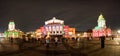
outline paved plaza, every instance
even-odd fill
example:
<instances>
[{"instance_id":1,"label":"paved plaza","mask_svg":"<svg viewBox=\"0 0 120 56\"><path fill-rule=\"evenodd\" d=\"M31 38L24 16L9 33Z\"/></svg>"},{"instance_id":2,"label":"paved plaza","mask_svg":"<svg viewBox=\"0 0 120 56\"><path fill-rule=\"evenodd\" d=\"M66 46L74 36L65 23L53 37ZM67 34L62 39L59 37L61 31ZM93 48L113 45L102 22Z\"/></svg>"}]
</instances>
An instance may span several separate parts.
<instances>
[{"instance_id":1,"label":"paved plaza","mask_svg":"<svg viewBox=\"0 0 120 56\"><path fill-rule=\"evenodd\" d=\"M101 46L101 44L99 39L95 39L91 40L82 39L78 42L75 42L70 40L66 43L59 43L58 46L56 46L52 43L50 43L50 47L48 48L46 48L45 44L33 43L24 43L21 49L19 47L16 43L11 44L9 41L5 40L0 42L0 56L120 56L120 39L118 38L113 39L115 40L107 39L105 41L105 48L101 48L100 44Z\"/></svg>"}]
</instances>

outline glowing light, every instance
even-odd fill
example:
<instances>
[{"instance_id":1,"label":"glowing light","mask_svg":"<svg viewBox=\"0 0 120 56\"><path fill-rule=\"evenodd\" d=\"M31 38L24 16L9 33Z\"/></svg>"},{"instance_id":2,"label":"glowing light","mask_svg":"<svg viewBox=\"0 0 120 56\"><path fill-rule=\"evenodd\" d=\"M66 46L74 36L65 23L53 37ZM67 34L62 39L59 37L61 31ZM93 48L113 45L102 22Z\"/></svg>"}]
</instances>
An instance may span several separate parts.
<instances>
[{"instance_id":1,"label":"glowing light","mask_svg":"<svg viewBox=\"0 0 120 56\"><path fill-rule=\"evenodd\" d=\"M78 38L80 35L81 34L77 34Z\"/></svg>"},{"instance_id":2,"label":"glowing light","mask_svg":"<svg viewBox=\"0 0 120 56\"><path fill-rule=\"evenodd\" d=\"M56 30L59 31L59 26L56 26Z\"/></svg>"},{"instance_id":3,"label":"glowing light","mask_svg":"<svg viewBox=\"0 0 120 56\"><path fill-rule=\"evenodd\" d=\"M88 37L86 32L84 32L83 37Z\"/></svg>"},{"instance_id":4,"label":"glowing light","mask_svg":"<svg viewBox=\"0 0 120 56\"><path fill-rule=\"evenodd\" d=\"M51 31L51 26L49 26L49 31Z\"/></svg>"},{"instance_id":5,"label":"glowing light","mask_svg":"<svg viewBox=\"0 0 120 56\"><path fill-rule=\"evenodd\" d=\"M0 33L0 37L4 37L4 33Z\"/></svg>"},{"instance_id":6,"label":"glowing light","mask_svg":"<svg viewBox=\"0 0 120 56\"><path fill-rule=\"evenodd\" d=\"M60 31L64 30L63 29L63 26L60 26Z\"/></svg>"},{"instance_id":7,"label":"glowing light","mask_svg":"<svg viewBox=\"0 0 120 56\"><path fill-rule=\"evenodd\" d=\"M63 20L59 20L54 17L52 17L54 18L45 22L45 25L53 23L57 23L64 24L64 21Z\"/></svg>"},{"instance_id":8,"label":"glowing light","mask_svg":"<svg viewBox=\"0 0 120 56\"><path fill-rule=\"evenodd\" d=\"M120 34L120 30L116 31Z\"/></svg>"},{"instance_id":9,"label":"glowing light","mask_svg":"<svg viewBox=\"0 0 120 56\"><path fill-rule=\"evenodd\" d=\"M15 23L13 22L9 22L8 27L9 30L15 30Z\"/></svg>"},{"instance_id":10,"label":"glowing light","mask_svg":"<svg viewBox=\"0 0 120 56\"><path fill-rule=\"evenodd\" d=\"M46 31L48 31L48 27L44 27L46 28Z\"/></svg>"},{"instance_id":11,"label":"glowing light","mask_svg":"<svg viewBox=\"0 0 120 56\"><path fill-rule=\"evenodd\" d=\"M111 36L111 29L107 28L106 27L106 22L102 14L101 13L99 17L98 18L98 22L97 20L98 24L93 30L92 36L94 37L107 36Z\"/></svg>"}]
</instances>

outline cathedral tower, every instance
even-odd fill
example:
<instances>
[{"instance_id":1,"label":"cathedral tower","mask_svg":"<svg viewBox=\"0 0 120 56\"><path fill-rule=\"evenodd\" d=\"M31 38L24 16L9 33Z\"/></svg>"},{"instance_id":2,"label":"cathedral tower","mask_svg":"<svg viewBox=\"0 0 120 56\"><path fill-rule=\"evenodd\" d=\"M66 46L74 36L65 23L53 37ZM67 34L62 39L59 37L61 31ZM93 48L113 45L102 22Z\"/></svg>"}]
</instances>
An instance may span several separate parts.
<instances>
[{"instance_id":1,"label":"cathedral tower","mask_svg":"<svg viewBox=\"0 0 120 56\"><path fill-rule=\"evenodd\" d=\"M99 17L98 18L98 19L97 23L98 21L98 27L105 28L106 28L106 22L102 14L101 13Z\"/></svg>"},{"instance_id":2,"label":"cathedral tower","mask_svg":"<svg viewBox=\"0 0 120 56\"><path fill-rule=\"evenodd\" d=\"M15 24L13 20L10 20L9 24L8 25L8 30L15 30Z\"/></svg>"}]
</instances>

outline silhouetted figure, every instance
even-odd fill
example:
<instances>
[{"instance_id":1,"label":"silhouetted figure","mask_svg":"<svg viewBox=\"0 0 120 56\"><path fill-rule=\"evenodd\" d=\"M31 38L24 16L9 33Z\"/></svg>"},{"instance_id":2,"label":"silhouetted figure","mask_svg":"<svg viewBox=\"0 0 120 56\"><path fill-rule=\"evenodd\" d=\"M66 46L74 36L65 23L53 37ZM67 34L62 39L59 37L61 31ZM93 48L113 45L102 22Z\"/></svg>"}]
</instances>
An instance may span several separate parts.
<instances>
[{"instance_id":1,"label":"silhouetted figure","mask_svg":"<svg viewBox=\"0 0 120 56\"><path fill-rule=\"evenodd\" d=\"M13 38L11 36L10 39L11 44L13 44Z\"/></svg>"},{"instance_id":2,"label":"silhouetted figure","mask_svg":"<svg viewBox=\"0 0 120 56\"><path fill-rule=\"evenodd\" d=\"M26 40L24 36L23 38L23 42L26 42Z\"/></svg>"},{"instance_id":3,"label":"silhouetted figure","mask_svg":"<svg viewBox=\"0 0 120 56\"><path fill-rule=\"evenodd\" d=\"M87 40L90 40L89 36L88 38L87 36Z\"/></svg>"},{"instance_id":4,"label":"silhouetted figure","mask_svg":"<svg viewBox=\"0 0 120 56\"><path fill-rule=\"evenodd\" d=\"M49 43L50 43L49 39L44 40L46 41L46 48L49 48Z\"/></svg>"},{"instance_id":5,"label":"silhouetted figure","mask_svg":"<svg viewBox=\"0 0 120 56\"><path fill-rule=\"evenodd\" d=\"M101 36L100 39L101 37L101 48L104 48L105 46L105 36Z\"/></svg>"},{"instance_id":6,"label":"silhouetted figure","mask_svg":"<svg viewBox=\"0 0 120 56\"><path fill-rule=\"evenodd\" d=\"M59 45L58 44L58 39L59 38L55 37L55 46Z\"/></svg>"},{"instance_id":7,"label":"silhouetted figure","mask_svg":"<svg viewBox=\"0 0 120 56\"><path fill-rule=\"evenodd\" d=\"M23 45L23 43L22 38L21 40L19 37L18 42L19 49L21 49Z\"/></svg>"},{"instance_id":8,"label":"silhouetted figure","mask_svg":"<svg viewBox=\"0 0 120 56\"><path fill-rule=\"evenodd\" d=\"M112 40L114 40L114 37L112 35L111 38L112 36Z\"/></svg>"},{"instance_id":9,"label":"silhouetted figure","mask_svg":"<svg viewBox=\"0 0 120 56\"><path fill-rule=\"evenodd\" d=\"M66 38L62 38L62 43L66 43Z\"/></svg>"},{"instance_id":10,"label":"silhouetted figure","mask_svg":"<svg viewBox=\"0 0 120 56\"><path fill-rule=\"evenodd\" d=\"M41 43L41 39L39 37L38 40L37 40L39 44Z\"/></svg>"}]
</instances>

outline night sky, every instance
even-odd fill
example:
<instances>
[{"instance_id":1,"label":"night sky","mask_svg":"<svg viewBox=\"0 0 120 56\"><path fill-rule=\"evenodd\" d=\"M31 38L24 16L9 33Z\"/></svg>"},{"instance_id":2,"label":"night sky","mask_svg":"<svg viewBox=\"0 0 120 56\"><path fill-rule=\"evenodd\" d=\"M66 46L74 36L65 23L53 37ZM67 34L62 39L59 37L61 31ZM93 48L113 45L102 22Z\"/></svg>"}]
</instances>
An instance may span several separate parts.
<instances>
[{"instance_id":1,"label":"night sky","mask_svg":"<svg viewBox=\"0 0 120 56\"><path fill-rule=\"evenodd\" d=\"M68 26L77 28L78 31L84 31L88 29L93 29L97 24L97 19L101 12L106 20L106 23L108 27L115 30L120 28L120 23L119 25L120 17L120 5L119 1L109 1L111 0L106 1L102 0L97 1L89 0L91 1L83 0L84 1L78 0L41 0L37 1L33 0L34 1L26 0L28 1L23 0L19 1L13 0L15 1L9 0L0 0L0 32L7 30L10 19L14 19L16 25L16 29L19 29L25 32L29 31L33 31L44 25L44 22L47 20L52 19L50 18L55 17L59 19L64 20L65 24L66 25L70 25Z\"/></svg>"}]
</instances>

